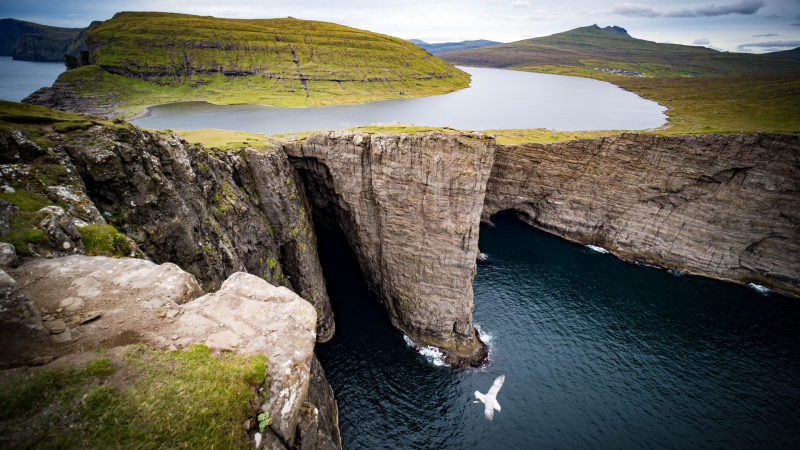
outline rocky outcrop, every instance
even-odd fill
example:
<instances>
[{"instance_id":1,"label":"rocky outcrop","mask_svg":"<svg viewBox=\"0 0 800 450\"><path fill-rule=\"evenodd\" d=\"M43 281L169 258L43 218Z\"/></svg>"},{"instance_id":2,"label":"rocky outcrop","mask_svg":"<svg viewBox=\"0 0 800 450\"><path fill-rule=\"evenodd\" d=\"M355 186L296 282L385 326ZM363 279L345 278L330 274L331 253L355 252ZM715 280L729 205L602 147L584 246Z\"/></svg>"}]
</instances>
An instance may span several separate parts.
<instances>
[{"instance_id":1,"label":"rocky outcrop","mask_svg":"<svg viewBox=\"0 0 800 450\"><path fill-rule=\"evenodd\" d=\"M133 239L147 256L157 263L172 262L196 276L204 287L211 290L218 288L225 279L236 272L252 273L272 283L289 287L314 304L319 316L318 339L323 342L331 338L335 330L333 318L316 250L316 239L303 190L297 183L293 168L280 148L247 148L228 153L210 153L198 145L189 145L177 135L148 132L124 125L117 130L96 126L58 142L58 151L64 153L67 167L79 175L86 192L93 202L118 229Z\"/></svg>"},{"instance_id":2,"label":"rocky outcrop","mask_svg":"<svg viewBox=\"0 0 800 450\"><path fill-rule=\"evenodd\" d=\"M369 134L358 132L330 132L313 135L303 142L286 144L285 149L295 166L303 175L312 202L321 210L328 210L336 215L370 285L383 299L393 323L417 343L431 344L445 350L453 364L479 364L485 352L472 323L472 283L476 268L478 231L485 190L494 156L494 141L482 134L464 134L455 132L429 132L416 135L402 134Z\"/></svg>"},{"instance_id":3,"label":"rocky outcrop","mask_svg":"<svg viewBox=\"0 0 800 450\"><path fill-rule=\"evenodd\" d=\"M668 136L626 133L615 137L544 144L498 145L482 218L485 222L497 211L514 209L531 225L574 241L602 246L623 258L717 278L761 284L800 296L800 135L770 133Z\"/></svg>"},{"instance_id":4,"label":"rocky outcrop","mask_svg":"<svg viewBox=\"0 0 800 450\"><path fill-rule=\"evenodd\" d=\"M258 448L334 448L341 445L338 426L338 409L330 386L314 354L317 318L314 306L285 287L276 287L253 275L239 272L228 278L216 293L205 294L193 276L170 263L158 265L141 259L71 256L66 258L27 260L21 268L10 270L20 281L33 302L21 291L14 279L0 269L0 320L4 343L22 343L25 353L9 354L15 347L3 346L0 365L29 364L79 352L143 342L157 348L176 350L199 344L207 345L211 351L267 356L267 384L254 395L260 411L268 413L273 422L263 431L250 430L250 437L261 444Z\"/></svg>"}]
</instances>

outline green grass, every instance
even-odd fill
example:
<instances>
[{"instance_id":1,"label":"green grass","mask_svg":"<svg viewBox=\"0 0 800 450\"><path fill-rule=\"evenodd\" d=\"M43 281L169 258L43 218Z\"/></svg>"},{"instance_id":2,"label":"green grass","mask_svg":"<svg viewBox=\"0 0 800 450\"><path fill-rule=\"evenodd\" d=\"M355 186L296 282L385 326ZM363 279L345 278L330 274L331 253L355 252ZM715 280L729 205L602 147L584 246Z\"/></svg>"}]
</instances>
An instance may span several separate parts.
<instances>
[{"instance_id":1,"label":"green grass","mask_svg":"<svg viewBox=\"0 0 800 450\"><path fill-rule=\"evenodd\" d=\"M611 136L621 133L621 130L581 131L557 131L539 128L540 129L504 129L486 130L485 133L495 135L497 144L516 144L530 142L554 142L578 139L587 139Z\"/></svg>"},{"instance_id":2,"label":"green grass","mask_svg":"<svg viewBox=\"0 0 800 450\"><path fill-rule=\"evenodd\" d=\"M265 381L267 359L264 355L242 356L226 353L213 357L206 346L196 345L184 352L162 352L137 345L126 348L120 356L95 359L80 368L64 368L36 371L8 382L0 392L0 447L12 449L35 448L150 449L173 448L245 449L250 447L242 424L249 418L255 419L256 391Z\"/></svg>"},{"instance_id":3,"label":"green grass","mask_svg":"<svg viewBox=\"0 0 800 450\"><path fill-rule=\"evenodd\" d=\"M58 81L71 86L81 95L97 95L121 105L123 115L135 114L145 105L177 101L204 100L219 104L251 103L284 106L314 106L357 103L374 100L440 94L467 87L469 83L469 75L411 43L400 39L330 23L287 18L250 20L217 18L165 13L119 13L112 19L87 31L86 40L93 54L92 61L96 66L87 66L61 74Z\"/></svg>"},{"instance_id":4,"label":"green grass","mask_svg":"<svg viewBox=\"0 0 800 450\"><path fill-rule=\"evenodd\" d=\"M214 129L199 129L197 130L173 130L188 142L195 143L200 143L208 150L215 148L224 151L243 147L264 148L272 148L275 146L265 135L256 133Z\"/></svg>"},{"instance_id":5,"label":"green grass","mask_svg":"<svg viewBox=\"0 0 800 450\"><path fill-rule=\"evenodd\" d=\"M107 225L93 224L77 228L81 234L87 255L94 256L99 255L117 257L125 257L131 254L132 248L130 244L122 233L118 232L116 228L112 225Z\"/></svg>"},{"instance_id":6,"label":"green grass","mask_svg":"<svg viewBox=\"0 0 800 450\"><path fill-rule=\"evenodd\" d=\"M59 111L40 106L0 100L0 132L10 133L11 129L17 129L29 134L28 139L45 149L52 144L47 135L53 131L61 133L69 133L73 131L79 131L94 125L101 125L106 128L115 130L128 129L133 126L125 121L116 121L102 120L97 116L88 116L83 114Z\"/></svg>"},{"instance_id":7,"label":"green grass","mask_svg":"<svg viewBox=\"0 0 800 450\"><path fill-rule=\"evenodd\" d=\"M44 218L44 214L37 212L42 208L53 205L51 201L40 194L30 191L19 189L12 193L4 192L0 194L0 198L14 204L20 210L11 212L9 216L10 222L10 232L0 237L0 241L14 245L17 254L23 256L30 256L29 243L35 244L39 242L45 237L46 233L42 230L35 228L36 224Z\"/></svg>"},{"instance_id":8,"label":"green grass","mask_svg":"<svg viewBox=\"0 0 800 450\"><path fill-rule=\"evenodd\" d=\"M596 26L588 26L548 36L519 41L502 45L436 54L441 58L459 65L502 68L567 67L574 69L591 70L595 68L613 68L639 71L650 77L712 76L799 72L800 62L768 55L721 52L702 47L658 43L610 33Z\"/></svg>"}]
</instances>

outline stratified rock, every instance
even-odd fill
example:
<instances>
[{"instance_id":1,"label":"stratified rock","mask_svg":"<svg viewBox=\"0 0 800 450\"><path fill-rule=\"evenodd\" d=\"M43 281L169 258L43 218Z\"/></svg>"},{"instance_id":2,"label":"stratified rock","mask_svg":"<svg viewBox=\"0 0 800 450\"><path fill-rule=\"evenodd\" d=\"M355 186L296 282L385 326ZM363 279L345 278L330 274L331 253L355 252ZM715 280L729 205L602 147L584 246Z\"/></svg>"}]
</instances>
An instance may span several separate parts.
<instances>
[{"instance_id":1,"label":"stratified rock","mask_svg":"<svg viewBox=\"0 0 800 450\"><path fill-rule=\"evenodd\" d=\"M472 356L481 347L472 323L473 298L472 283L476 268L478 231L485 190L494 156L495 141L485 135L442 132L431 132L414 135L382 134L371 135L359 132L331 132L312 135L305 141L287 144L285 148L295 166L305 177L310 199L319 207L335 213L369 283L384 300L393 323L415 341L435 345L452 357Z\"/></svg>"},{"instance_id":2,"label":"stratified rock","mask_svg":"<svg viewBox=\"0 0 800 450\"><path fill-rule=\"evenodd\" d=\"M52 320L50 321L44 321L44 325L50 334L59 334L64 332L66 328L65 323L61 320Z\"/></svg>"},{"instance_id":3,"label":"stratified rock","mask_svg":"<svg viewBox=\"0 0 800 450\"><path fill-rule=\"evenodd\" d=\"M89 196L118 229L134 240L148 257L157 262L173 262L192 274L209 290L217 289L226 278L237 272L252 273L274 284L288 287L313 303L320 315L319 336L321 342L331 338L334 331L333 317L316 251L316 242L307 202L294 177L294 170L280 148L264 148L212 154L199 145L189 145L177 135L148 132L132 127L111 130L95 127L75 136L61 147L81 177Z\"/></svg>"},{"instance_id":4,"label":"stratified rock","mask_svg":"<svg viewBox=\"0 0 800 450\"><path fill-rule=\"evenodd\" d=\"M234 350L243 354L265 354L269 359L267 371L269 383L267 401L262 407L272 418L271 429L290 445L294 442L299 412L309 388L309 375L312 366L317 315L312 305L284 287L275 287L258 277L244 273L236 273L227 280L219 291L202 297L183 306L184 313L179 320L180 327L177 334L191 338L194 342L203 343L216 350Z\"/></svg>"},{"instance_id":5,"label":"stratified rock","mask_svg":"<svg viewBox=\"0 0 800 450\"><path fill-rule=\"evenodd\" d=\"M5 362L25 354L31 348L46 345L49 341L49 333L43 326L40 313L21 290L15 280L4 271L0 269L0 343L0 361Z\"/></svg>"},{"instance_id":6,"label":"stratified rock","mask_svg":"<svg viewBox=\"0 0 800 450\"><path fill-rule=\"evenodd\" d=\"M321 450L321 445L317 431L319 419L319 411L312 403L303 403L299 413L297 428L297 435L294 448L298 450Z\"/></svg>"},{"instance_id":7,"label":"stratified rock","mask_svg":"<svg viewBox=\"0 0 800 450\"><path fill-rule=\"evenodd\" d=\"M498 211L512 209L522 213L523 219L534 226L574 241L602 246L623 258L713 277L745 282L753 281L800 296L800 141L800 135L770 133L670 136L627 133L615 137L542 144L499 145L487 190L483 221Z\"/></svg>"}]
</instances>

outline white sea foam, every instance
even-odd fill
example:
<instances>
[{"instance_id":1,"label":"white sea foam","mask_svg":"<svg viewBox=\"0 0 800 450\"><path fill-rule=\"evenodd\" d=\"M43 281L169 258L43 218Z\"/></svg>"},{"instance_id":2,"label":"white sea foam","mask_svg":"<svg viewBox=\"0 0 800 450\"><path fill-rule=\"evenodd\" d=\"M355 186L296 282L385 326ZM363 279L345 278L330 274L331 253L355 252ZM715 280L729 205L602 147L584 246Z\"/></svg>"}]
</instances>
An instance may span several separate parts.
<instances>
[{"instance_id":1,"label":"white sea foam","mask_svg":"<svg viewBox=\"0 0 800 450\"><path fill-rule=\"evenodd\" d=\"M676 270L667 270L667 272L675 276L683 276L687 275L687 273L682 271Z\"/></svg>"},{"instance_id":2,"label":"white sea foam","mask_svg":"<svg viewBox=\"0 0 800 450\"><path fill-rule=\"evenodd\" d=\"M764 286L752 283L749 283L748 286L763 295L768 295L770 291L772 290Z\"/></svg>"},{"instance_id":3,"label":"white sea foam","mask_svg":"<svg viewBox=\"0 0 800 450\"><path fill-rule=\"evenodd\" d=\"M440 366L449 367L449 366L444 360L444 356L439 349L431 346L418 346L414 343L412 339L405 335L404 334L404 339L408 346L414 348L431 363L436 366Z\"/></svg>"},{"instance_id":4,"label":"white sea foam","mask_svg":"<svg viewBox=\"0 0 800 450\"><path fill-rule=\"evenodd\" d=\"M489 255L485 253L479 252L477 259L483 261L489 260L488 259Z\"/></svg>"},{"instance_id":5,"label":"white sea foam","mask_svg":"<svg viewBox=\"0 0 800 450\"><path fill-rule=\"evenodd\" d=\"M480 324L474 323L474 325L479 334L480 339L485 343L488 345L493 338L493 336L483 330Z\"/></svg>"},{"instance_id":6,"label":"white sea foam","mask_svg":"<svg viewBox=\"0 0 800 450\"><path fill-rule=\"evenodd\" d=\"M634 264L637 265L658 269L662 269L661 267L654 265L643 263L641 263L637 261L635 261Z\"/></svg>"},{"instance_id":7,"label":"white sea foam","mask_svg":"<svg viewBox=\"0 0 800 450\"><path fill-rule=\"evenodd\" d=\"M609 253L608 250L605 249L601 247L592 245L586 245L587 248L596 252L603 254Z\"/></svg>"}]
</instances>

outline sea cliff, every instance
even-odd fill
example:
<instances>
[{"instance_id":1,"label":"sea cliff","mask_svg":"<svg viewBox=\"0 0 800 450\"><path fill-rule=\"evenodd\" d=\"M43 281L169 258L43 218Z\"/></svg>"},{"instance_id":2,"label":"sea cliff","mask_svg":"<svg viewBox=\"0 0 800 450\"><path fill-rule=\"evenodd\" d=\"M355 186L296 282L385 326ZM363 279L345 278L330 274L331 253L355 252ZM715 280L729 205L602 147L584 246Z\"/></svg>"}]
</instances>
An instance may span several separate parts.
<instances>
[{"instance_id":1,"label":"sea cliff","mask_svg":"<svg viewBox=\"0 0 800 450\"><path fill-rule=\"evenodd\" d=\"M504 210L515 209L531 225L577 242L601 246L624 259L732 281L761 284L796 296L800 294L800 183L800 136L793 134L767 133L664 136L642 133L625 133L613 137L540 144L498 145L481 220L488 222L492 214Z\"/></svg>"}]
</instances>

